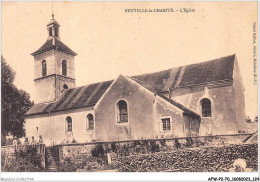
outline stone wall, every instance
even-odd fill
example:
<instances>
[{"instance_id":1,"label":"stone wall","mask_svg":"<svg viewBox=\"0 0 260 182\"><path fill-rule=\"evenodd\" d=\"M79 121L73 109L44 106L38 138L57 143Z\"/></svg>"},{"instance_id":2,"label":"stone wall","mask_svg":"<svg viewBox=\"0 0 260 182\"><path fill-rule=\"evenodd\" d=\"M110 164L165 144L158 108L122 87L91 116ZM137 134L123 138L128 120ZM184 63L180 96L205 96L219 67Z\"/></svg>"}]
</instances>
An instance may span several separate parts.
<instances>
[{"instance_id":1,"label":"stone wall","mask_svg":"<svg viewBox=\"0 0 260 182\"><path fill-rule=\"evenodd\" d=\"M72 162L76 163L80 162L84 159L90 157L92 157L91 151L94 147L95 149L95 144L91 144L87 145L70 145L56 146L54 150L59 151L59 160L61 163L65 161L66 158L69 158Z\"/></svg>"},{"instance_id":2,"label":"stone wall","mask_svg":"<svg viewBox=\"0 0 260 182\"><path fill-rule=\"evenodd\" d=\"M33 146L34 147L36 148L39 154L45 153L44 152L45 145L43 144L36 144L34 145L16 145L18 146L11 145L5 146L1 146L1 154L5 154L12 155L17 151L24 151L28 148Z\"/></svg>"},{"instance_id":3,"label":"stone wall","mask_svg":"<svg viewBox=\"0 0 260 182\"><path fill-rule=\"evenodd\" d=\"M137 168L140 164L140 170L144 171L171 170L178 170L169 168L175 162L167 158L176 158L177 155L179 160L184 160L190 155L197 158L194 163L188 163L191 165L196 165L199 160L207 161L212 163L214 160L222 162L219 171L225 171L237 156L248 160L251 167L252 166L257 167L257 162L255 165L255 160L257 160L257 145L253 145L243 144L242 141L249 136L247 135L232 135L230 136L217 136L190 138L144 140L138 140L100 143L70 144L58 145L54 147L54 151L56 158L56 163L62 166L67 161L69 160L70 164L82 169L90 163L97 162L101 165L94 167L97 169L103 169L107 167L107 152L111 156L112 164L108 167L121 171L133 171L132 167L137 165ZM99 147L98 151L103 150L103 156L98 157L93 157L93 151ZM226 158L226 151L233 151L234 154L229 158ZM179 169L179 167L183 168L180 163L176 163L175 167ZM155 162L159 160L160 157L163 160L160 165ZM163 166L164 163L167 168L157 167L151 167L154 166ZM217 169L212 168L208 171L216 171ZM205 165L208 162L205 162L197 165ZM86 171L92 171L91 166ZM193 168L197 170L202 170L202 168ZM143 160L149 163L142 163ZM224 166L224 160L226 160L226 164ZM252 160L251 162L249 156L251 156ZM192 169L184 169L188 171ZM187 163L187 160L182 162ZM205 159L202 158L203 155Z\"/></svg>"},{"instance_id":4,"label":"stone wall","mask_svg":"<svg viewBox=\"0 0 260 182\"><path fill-rule=\"evenodd\" d=\"M258 171L258 144L250 144L248 145L235 145L219 147L208 147L189 150L188 149L169 152L141 155L132 156L128 156L122 157L115 161L115 168L120 172L150 172L165 171L188 172L228 172L230 168L233 168L232 163L233 165L234 160L240 158L245 159L247 164L247 168L251 168L255 171Z\"/></svg>"}]
</instances>

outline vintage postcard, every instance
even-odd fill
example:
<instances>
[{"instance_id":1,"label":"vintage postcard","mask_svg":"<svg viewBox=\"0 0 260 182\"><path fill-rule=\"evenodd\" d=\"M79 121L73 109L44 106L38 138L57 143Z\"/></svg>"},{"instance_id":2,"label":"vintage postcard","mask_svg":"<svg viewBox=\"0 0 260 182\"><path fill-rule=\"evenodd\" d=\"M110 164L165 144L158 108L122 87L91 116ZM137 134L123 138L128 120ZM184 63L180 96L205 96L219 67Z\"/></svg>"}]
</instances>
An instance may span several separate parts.
<instances>
[{"instance_id":1,"label":"vintage postcard","mask_svg":"<svg viewBox=\"0 0 260 182\"><path fill-rule=\"evenodd\" d=\"M1 31L2 35L1 46L1 159L2 181L79 180L160 180L190 181L194 180L213 181L259 181L258 168L258 2L197 2L193 2L113 1L98 2L90 1L48 1L44 2L30 1L2 1ZM200 176L193 172L203 172ZM251 172L249 173L229 173L231 172Z\"/></svg>"}]
</instances>

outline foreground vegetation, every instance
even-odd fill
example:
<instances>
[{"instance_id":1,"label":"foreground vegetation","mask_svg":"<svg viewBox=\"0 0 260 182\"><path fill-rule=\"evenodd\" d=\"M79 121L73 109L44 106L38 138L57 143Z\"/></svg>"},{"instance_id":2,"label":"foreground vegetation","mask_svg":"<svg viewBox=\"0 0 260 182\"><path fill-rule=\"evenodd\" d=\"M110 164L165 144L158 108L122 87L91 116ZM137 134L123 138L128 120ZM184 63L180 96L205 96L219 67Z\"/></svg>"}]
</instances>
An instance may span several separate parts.
<instances>
[{"instance_id":1,"label":"foreground vegetation","mask_svg":"<svg viewBox=\"0 0 260 182\"><path fill-rule=\"evenodd\" d=\"M1 154L1 170L4 172L43 172L44 170L43 165L41 161L41 156L37 153L37 149L34 147L29 147L24 150L16 151L13 155L11 154L8 155L4 153Z\"/></svg>"}]
</instances>

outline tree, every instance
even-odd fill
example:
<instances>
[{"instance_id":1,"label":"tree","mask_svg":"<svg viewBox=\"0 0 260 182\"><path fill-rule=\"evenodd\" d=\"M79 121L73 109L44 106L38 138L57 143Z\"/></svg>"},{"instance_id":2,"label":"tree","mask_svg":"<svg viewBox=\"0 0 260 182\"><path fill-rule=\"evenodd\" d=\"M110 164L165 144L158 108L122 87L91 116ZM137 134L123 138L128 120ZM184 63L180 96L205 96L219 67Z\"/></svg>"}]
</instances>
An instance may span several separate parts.
<instances>
[{"instance_id":1,"label":"tree","mask_svg":"<svg viewBox=\"0 0 260 182\"><path fill-rule=\"evenodd\" d=\"M15 136L20 137L24 135L24 128L23 130L24 122L24 115L29 109L33 104L30 100L30 95L26 92L23 90L17 88L13 83L15 76L15 72L6 62L2 55L1 57L1 90L2 88L1 95L1 131L3 135L7 135L8 132L10 132Z\"/></svg>"}]
</instances>

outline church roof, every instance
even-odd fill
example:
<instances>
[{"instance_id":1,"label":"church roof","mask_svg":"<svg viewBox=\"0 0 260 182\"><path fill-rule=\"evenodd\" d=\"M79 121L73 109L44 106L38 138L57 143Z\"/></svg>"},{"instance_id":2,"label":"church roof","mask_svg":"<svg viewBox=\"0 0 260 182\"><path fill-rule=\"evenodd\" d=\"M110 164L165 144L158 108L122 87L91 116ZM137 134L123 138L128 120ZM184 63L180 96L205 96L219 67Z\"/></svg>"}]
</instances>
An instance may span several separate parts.
<instances>
[{"instance_id":1,"label":"church roof","mask_svg":"<svg viewBox=\"0 0 260 182\"><path fill-rule=\"evenodd\" d=\"M174 88L184 87L196 85L204 85L213 82L223 80L229 80L233 79L233 70L235 58L235 55L231 55L225 57L205 62L194 64L184 66L170 69L158 72L135 76L132 77L139 80L149 85L155 89L159 92L167 91Z\"/></svg>"},{"instance_id":2,"label":"church roof","mask_svg":"<svg viewBox=\"0 0 260 182\"><path fill-rule=\"evenodd\" d=\"M166 70L158 72L146 74L143 75L133 76L134 79L139 80L145 83L151 87L158 91L164 90L165 81L170 77L171 69L167 69L169 70Z\"/></svg>"},{"instance_id":3,"label":"church roof","mask_svg":"<svg viewBox=\"0 0 260 182\"><path fill-rule=\"evenodd\" d=\"M76 88L69 89L64 91L61 96L56 102L48 103L37 104L32 107L26 114L27 115L42 114L52 112L65 110L69 109L73 109L90 106L95 106L95 105L105 92L111 84L112 84L113 80L111 81L101 82L88 85ZM201 117L199 115L177 102L164 96L163 95L156 92L156 90L142 82L133 78L129 78L131 79L163 99L173 105L184 111L184 113L197 117Z\"/></svg>"},{"instance_id":4,"label":"church roof","mask_svg":"<svg viewBox=\"0 0 260 182\"><path fill-rule=\"evenodd\" d=\"M39 49L31 54L31 55L35 56L39 54L50 50L55 49L62 52L75 56L78 54L73 51L67 46L65 44L59 40L55 38L52 39L50 39L45 42Z\"/></svg>"},{"instance_id":5,"label":"church roof","mask_svg":"<svg viewBox=\"0 0 260 182\"><path fill-rule=\"evenodd\" d=\"M53 17L51 20L47 25L47 26L53 24L59 25L59 24Z\"/></svg>"},{"instance_id":6,"label":"church roof","mask_svg":"<svg viewBox=\"0 0 260 182\"><path fill-rule=\"evenodd\" d=\"M160 92L166 91L170 89L175 88L184 87L193 85L204 84L221 80L228 80L233 79L233 69L234 65L235 55L229 56L206 62L184 66L154 73L136 76L129 77L134 81L138 83L142 86L154 93L168 102L183 110L187 114L198 116L197 114L185 107L179 103L160 94ZM111 84L112 84L113 80L109 81L96 83L76 88L65 90L57 101L52 103L47 103L37 104L32 107L25 115L31 115L52 112L83 107L90 106L94 106L102 96Z\"/></svg>"},{"instance_id":7,"label":"church roof","mask_svg":"<svg viewBox=\"0 0 260 182\"><path fill-rule=\"evenodd\" d=\"M230 56L224 57L214 60L202 63L189 65L185 67L185 70L180 83L179 87L192 86L190 85L204 84L221 80L228 80L233 79L233 71L235 58L235 54Z\"/></svg>"},{"instance_id":8,"label":"church roof","mask_svg":"<svg viewBox=\"0 0 260 182\"><path fill-rule=\"evenodd\" d=\"M97 83L96 83L80 87L69 89L64 91L60 97L56 102L48 103L43 103L34 105L26 114L27 115L41 114L45 113L58 111L70 109L74 109L84 107L90 106L94 106L105 92L109 86L110 86L113 81L113 80L109 81Z\"/></svg>"}]
</instances>

